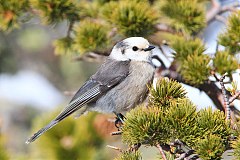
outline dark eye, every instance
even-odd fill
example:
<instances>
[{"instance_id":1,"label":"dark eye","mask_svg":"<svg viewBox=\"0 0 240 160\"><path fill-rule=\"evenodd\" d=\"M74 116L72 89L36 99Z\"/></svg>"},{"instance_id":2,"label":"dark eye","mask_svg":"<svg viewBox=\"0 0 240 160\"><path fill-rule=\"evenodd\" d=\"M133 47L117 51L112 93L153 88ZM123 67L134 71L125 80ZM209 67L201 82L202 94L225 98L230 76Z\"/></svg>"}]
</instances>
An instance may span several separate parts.
<instances>
[{"instance_id":1,"label":"dark eye","mask_svg":"<svg viewBox=\"0 0 240 160\"><path fill-rule=\"evenodd\" d=\"M139 48L135 46L131 49L134 51L137 51L138 49Z\"/></svg>"}]
</instances>

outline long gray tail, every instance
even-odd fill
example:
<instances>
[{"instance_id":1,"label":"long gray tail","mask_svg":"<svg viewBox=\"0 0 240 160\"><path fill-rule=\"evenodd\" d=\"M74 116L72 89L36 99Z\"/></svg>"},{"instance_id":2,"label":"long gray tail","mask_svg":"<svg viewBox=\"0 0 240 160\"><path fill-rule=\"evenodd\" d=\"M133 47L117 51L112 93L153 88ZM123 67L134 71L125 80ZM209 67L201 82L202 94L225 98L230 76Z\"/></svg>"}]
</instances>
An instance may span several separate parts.
<instances>
[{"instance_id":1,"label":"long gray tail","mask_svg":"<svg viewBox=\"0 0 240 160\"><path fill-rule=\"evenodd\" d=\"M92 89L90 89L86 92L70 102L70 103L57 117L46 126L38 131L33 136L29 138L26 142L28 144L34 141L44 133L48 130L54 126L59 122L61 121L73 113L78 110L84 105L95 98L95 97L99 95L100 91L99 90L99 85L95 86L93 86ZM85 112L86 110L86 108L83 108L81 114Z\"/></svg>"},{"instance_id":2,"label":"long gray tail","mask_svg":"<svg viewBox=\"0 0 240 160\"><path fill-rule=\"evenodd\" d=\"M38 138L44 133L48 130L50 129L58 123L60 121L55 120L51 121L48 125L41 129L37 132L24 143L28 144L34 141Z\"/></svg>"}]
</instances>

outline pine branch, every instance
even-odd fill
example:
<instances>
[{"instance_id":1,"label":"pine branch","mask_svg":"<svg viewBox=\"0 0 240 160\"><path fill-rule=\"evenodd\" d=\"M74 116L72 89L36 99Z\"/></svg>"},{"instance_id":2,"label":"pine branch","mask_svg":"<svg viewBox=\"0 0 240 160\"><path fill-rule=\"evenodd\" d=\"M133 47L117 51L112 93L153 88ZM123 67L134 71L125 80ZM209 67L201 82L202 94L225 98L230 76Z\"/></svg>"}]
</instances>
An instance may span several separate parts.
<instances>
[{"instance_id":1,"label":"pine branch","mask_svg":"<svg viewBox=\"0 0 240 160\"><path fill-rule=\"evenodd\" d=\"M139 144L135 144L131 146L131 147L127 150L131 152L136 151L141 147L141 143L137 143Z\"/></svg>"},{"instance_id":2,"label":"pine branch","mask_svg":"<svg viewBox=\"0 0 240 160\"><path fill-rule=\"evenodd\" d=\"M155 27L158 31L172 33L173 34L177 33L175 30L166 24L160 23L159 23L155 25Z\"/></svg>"},{"instance_id":3,"label":"pine branch","mask_svg":"<svg viewBox=\"0 0 240 160\"><path fill-rule=\"evenodd\" d=\"M206 19L207 23L209 23L214 19L216 15L218 15L221 9L220 10L221 6L221 5L219 1L217 0L211 0L212 8L208 11L206 15Z\"/></svg>"},{"instance_id":4,"label":"pine branch","mask_svg":"<svg viewBox=\"0 0 240 160\"><path fill-rule=\"evenodd\" d=\"M227 94L226 89L224 85L223 80L224 80L226 75L228 74L226 72L219 80L221 87L222 92L224 99L223 98L224 102L226 111L226 120L230 120L231 116L230 106L229 99Z\"/></svg>"},{"instance_id":5,"label":"pine branch","mask_svg":"<svg viewBox=\"0 0 240 160\"><path fill-rule=\"evenodd\" d=\"M214 20L214 19L218 19L219 21L219 15L225 12L230 11L235 11L238 9L236 8L240 6L240 3L238 2L233 3L229 5L223 6L221 6L220 2L217 0L211 0L212 6L212 8L207 12L206 16L206 20L208 24ZM221 21L223 20L220 17ZM224 21L225 23L225 20Z\"/></svg>"},{"instance_id":6,"label":"pine branch","mask_svg":"<svg viewBox=\"0 0 240 160\"><path fill-rule=\"evenodd\" d=\"M167 160L166 156L163 150L163 149L160 144L157 144L156 146L158 149L163 159L163 160Z\"/></svg>"},{"instance_id":7,"label":"pine branch","mask_svg":"<svg viewBox=\"0 0 240 160\"><path fill-rule=\"evenodd\" d=\"M111 134L112 136L117 135L121 135L122 133L122 131L119 131L115 132L111 132Z\"/></svg>"},{"instance_id":8,"label":"pine branch","mask_svg":"<svg viewBox=\"0 0 240 160\"><path fill-rule=\"evenodd\" d=\"M230 105L236 98L237 100L239 96L240 98L240 91L236 93L229 101Z\"/></svg>"},{"instance_id":9,"label":"pine branch","mask_svg":"<svg viewBox=\"0 0 240 160\"><path fill-rule=\"evenodd\" d=\"M140 155L138 151L139 147L140 149L141 144L137 144L135 145L134 145L130 147L126 150L121 149L121 148L109 145L105 146L107 147L120 152L122 154L120 159L122 160L129 159L135 159L133 160L138 159L140 159L139 155L140 157ZM134 158L132 157L133 155L134 157ZM118 157L117 159L119 159Z\"/></svg>"},{"instance_id":10,"label":"pine branch","mask_svg":"<svg viewBox=\"0 0 240 160\"><path fill-rule=\"evenodd\" d=\"M219 13L222 13L228 11L234 12L237 11L237 7L239 7L240 5L240 3L238 2L236 2L229 5L223 6L221 8L221 12Z\"/></svg>"},{"instance_id":11,"label":"pine branch","mask_svg":"<svg viewBox=\"0 0 240 160\"><path fill-rule=\"evenodd\" d=\"M120 152L122 152L124 151L120 148L114 146L108 145L106 147L116 150Z\"/></svg>"},{"instance_id":12,"label":"pine branch","mask_svg":"<svg viewBox=\"0 0 240 160\"><path fill-rule=\"evenodd\" d=\"M179 73L171 69L163 69L165 70L160 69L156 71L160 77L167 77L178 81L179 82L183 82L184 81Z\"/></svg>"},{"instance_id":13,"label":"pine branch","mask_svg":"<svg viewBox=\"0 0 240 160\"><path fill-rule=\"evenodd\" d=\"M215 52L214 54L218 52L219 50L219 42L217 41Z\"/></svg>"},{"instance_id":14,"label":"pine branch","mask_svg":"<svg viewBox=\"0 0 240 160\"><path fill-rule=\"evenodd\" d=\"M107 37L108 35L108 38L114 37L117 33L118 31L116 27L112 28L112 30L108 33Z\"/></svg>"},{"instance_id":15,"label":"pine branch","mask_svg":"<svg viewBox=\"0 0 240 160\"><path fill-rule=\"evenodd\" d=\"M227 20L224 16L218 15L216 15L215 18L217 20L220 22L224 23L222 24L227 24Z\"/></svg>"},{"instance_id":16,"label":"pine branch","mask_svg":"<svg viewBox=\"0 0 240 160\"><path fill-rule=\"evenodd\" d=\"M89 53L79 56L77 56L73 58L72 57L72 61L79 61L94 62L102 62L106 59L106 55L108 55L108 53L103 53L93 52L89 52Z\"/></svg>"},{"instance_id":17,"label":"pine branch","mask_svg":"<svg viewBox=\"0 0 240 160\"><path fill-rule=\"evenodd\" d=\"M70 36L74 23L74 21L70 21L72 22L69 22L69 24L67 32L67 37L72 37Z\"/></svg>"},{"instance_id":18,"label":"pine branch","mask_svg":"<svg viewBox=\"0 0 240 160\"><path fill-rule=\"evenodd\" d=\"M176 153L180 153L180 156L174 160L185 160L183 159L192 160L201 160L198 155L194 153L194 150L189 147L182 142L181 140L177 139L175 139L171 144L171 146L177 147Z\"/></svg>"}]
</instances>

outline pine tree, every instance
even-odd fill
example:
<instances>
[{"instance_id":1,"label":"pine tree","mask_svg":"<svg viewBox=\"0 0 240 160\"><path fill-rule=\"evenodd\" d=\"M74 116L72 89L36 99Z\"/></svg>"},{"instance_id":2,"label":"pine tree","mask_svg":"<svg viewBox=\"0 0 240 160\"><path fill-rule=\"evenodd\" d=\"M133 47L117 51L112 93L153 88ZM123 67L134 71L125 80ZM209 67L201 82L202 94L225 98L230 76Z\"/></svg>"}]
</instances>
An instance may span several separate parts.
<instances>
[{"instance_id":1,"label":"pine tree","mask_svg":"<svg viewBox=\"0 0 240 160\"><path fill-rule=\"evenodd\" d=\"M218 111L214 111L210 108L197 111L195 106L185 95L186 93L179 83L172 80L164 79L158 81L156 87L151 89L150 105L148 107L140 106L126 114L126 120L122 129L122 136L123 142L131 146L135 144L141 144L159 147L164 146L170 148L175 147L176 140L181 140L187 146L193 150L203 159L221 159L221 156L229 144L229 137L231 134L231 129L225 119L223 112ZM177 148L172 152L179 153L183 152L183 148Z\"/></svg>"},{"instance_id":2,"label":"pine tree","mask_svg":"<svg viewBox=\"0 0 240 160\"><path fill-rule=\"evenodd\" d=\"M234 126L238 126L237 119L240 113L232 103L240 94L236 84L233 80L232 74L239 68L240 34L240 12L236 10L238 3L234 3L228 6L221 6L217 0L136 0L129 1L125 0L84 0L80 2L76 0L61 0L57 1L47 0L22 0L21 2L13 0L7 1L2 0L0 4L0 31L9 32L18 27L33 16L39 16L43 23L47 25L54 25L63 21L68 21L68 29L65 37L55 40L54 45L56 54L63 56L67 54L82 60L88 60L90 57L97 61L101 57L109 55L111 47L118 41L130 36L143 36L150 40L150 42L161 47L168 44L175 50L173 62L169 68L162 64L159 70L161 77L169 77L170 79L160 79L155 86L149 86L150 94L148 107L140 105L128 113L122 129L122 139L124 143L130 146L130 149L123 152L117 159L140 159L141 155L138 150L140 145L153 146L157 147L162 154L162 159L175 159L178 155L183 156L194 155L203 159L220 159L223 152L229 148L230 142L230 138L233 134L239 137L239 131L233 131ZM234 10L227 20L227 29L220 34L217 39L218 45L222 45L226 48L220 51L217 47L213 57L206 53L206 48L201 35L203 30L215 19L222 21L221 13ZM208 95L219 110L205 109L197 111L196 106L186 97L186 93L182 87L178 82L182 82L195 87L203 91ZM236 156L240 158L239 149L239 139L234 144L235 152ZM224 82L224 77L228 77L231 82L231 87L226 90ZM221 83L221 88L217 87L217 83ZM210 80L210 76L214 77L215 81ZM220 100L224 96L224 103ZM210 9L206 7L211 5Z\"/></svg>"}]
</instances>

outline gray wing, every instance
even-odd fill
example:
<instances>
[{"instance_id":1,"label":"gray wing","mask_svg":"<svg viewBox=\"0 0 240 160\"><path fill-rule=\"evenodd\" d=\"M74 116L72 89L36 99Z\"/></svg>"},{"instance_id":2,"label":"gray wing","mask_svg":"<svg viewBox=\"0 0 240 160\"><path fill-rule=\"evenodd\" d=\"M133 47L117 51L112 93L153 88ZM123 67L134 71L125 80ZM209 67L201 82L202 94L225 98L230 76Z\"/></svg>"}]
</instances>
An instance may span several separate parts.
<instances>
[{"instance_id":1,"label":"gray wing","mask_svg":"<svg viewBox=\"0 0 240 160\"><path fill-rule=\"evenodd\" d=\"M92 77L80 88L67 106L57 117L46 126L37 132L31 137L26 141L26 143L30 143L34 141L39 137L45 132L70 115L79 109L84 105L90 102L94 102L95 101L104 94L115 86L120 83L128 76L129 70L129 61L116 61L111 59L107 59L106 61Z\"/></svg>"}]
</instances>

